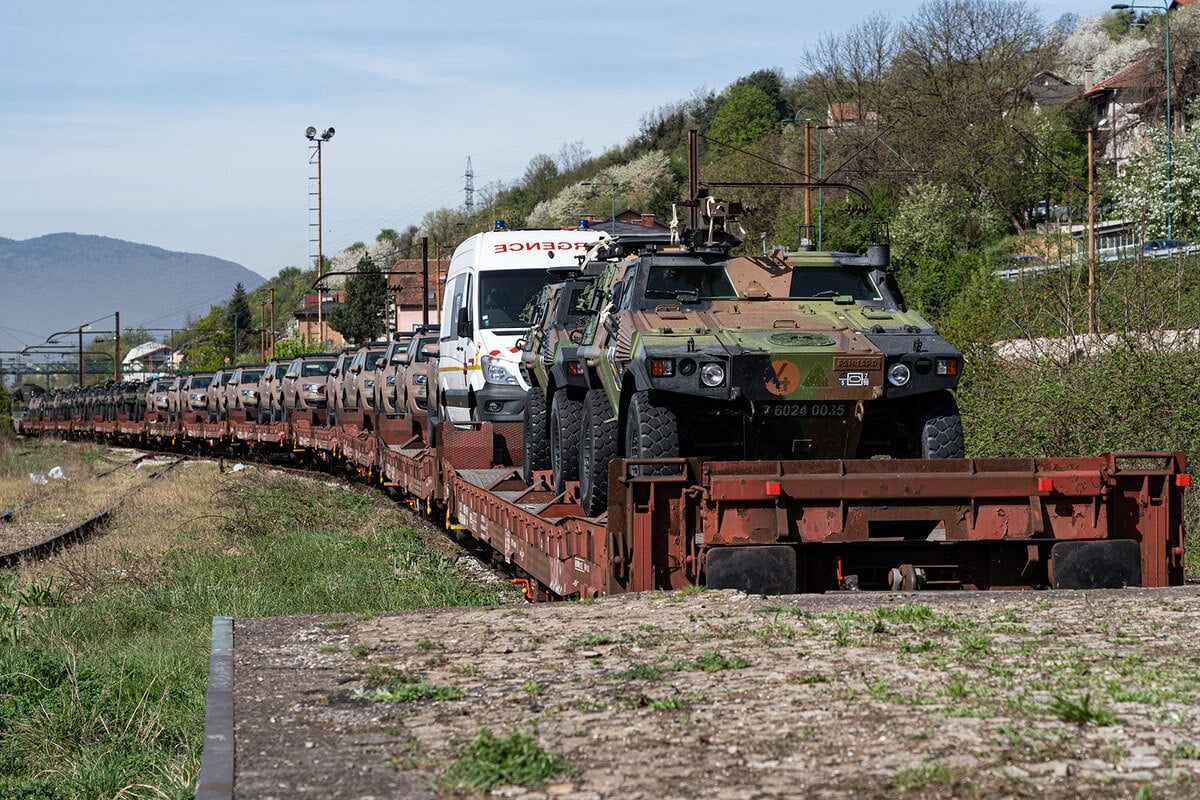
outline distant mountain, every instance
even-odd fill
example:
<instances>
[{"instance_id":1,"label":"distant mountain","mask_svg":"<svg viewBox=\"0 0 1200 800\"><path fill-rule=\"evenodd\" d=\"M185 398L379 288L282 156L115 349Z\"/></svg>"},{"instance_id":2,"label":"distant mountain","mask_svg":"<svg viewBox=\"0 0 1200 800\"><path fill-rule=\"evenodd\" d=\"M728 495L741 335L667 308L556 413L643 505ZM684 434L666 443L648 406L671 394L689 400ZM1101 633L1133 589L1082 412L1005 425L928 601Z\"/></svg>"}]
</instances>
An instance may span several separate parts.
<instances>
[{"instance_id":1,"label":"distant mountain","mask_svg":"<svg viewBox=\"0 0 1200 800\"><path fill-rule=\"evenodd\" d=\"M207 314L211 305L227 301L240 281L248 292L265 281L262 277L239 264L210 256L169 251L161 248L101 236L58 233L21 241L0 238L0 341L7 350L19 340L29 344L40 343L50 334L120 311L122 327L180 328L187 320ZM96 325L97 330L112 326L111 318Z\"/></svg>"}]
</instances>

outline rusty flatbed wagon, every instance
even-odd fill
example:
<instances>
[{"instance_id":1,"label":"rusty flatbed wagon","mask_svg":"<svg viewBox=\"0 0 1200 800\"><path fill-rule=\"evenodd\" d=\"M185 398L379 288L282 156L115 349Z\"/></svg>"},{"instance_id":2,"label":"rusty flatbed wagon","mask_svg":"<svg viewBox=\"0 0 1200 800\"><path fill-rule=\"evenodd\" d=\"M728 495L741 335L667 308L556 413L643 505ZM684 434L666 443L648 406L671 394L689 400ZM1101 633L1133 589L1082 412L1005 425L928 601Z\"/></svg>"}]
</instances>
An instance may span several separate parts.
<instances>
[{"instance_id":1,"label":"rusty flatbed wagon","mask_svg":"<svg viewBox=\"0 0 1200 800\"><path fill-rule=\"evenodd\" d=\"M522 479L521 423L440 423L430 444L425 439L426 421L400 416L349 415L336 427L300 415L276 424L176 422L149 413L143 421L86 419L25 419L22 430L154 442L235 455L245 449L344 464L402 495L458 536L472 536L522 573L545 595L582 597L696 585L764 593L821 592L843 589L946 589L1075 588L1178 585L1183 582L1182 496L1191 480L1181 453L1109 453L1090 458L756 461L614 459L609 465L608 509L596 517L584 515L576 482L560 493L551 492L548 472L535 473L532 486Z\"/></svg>"}]
</instances>

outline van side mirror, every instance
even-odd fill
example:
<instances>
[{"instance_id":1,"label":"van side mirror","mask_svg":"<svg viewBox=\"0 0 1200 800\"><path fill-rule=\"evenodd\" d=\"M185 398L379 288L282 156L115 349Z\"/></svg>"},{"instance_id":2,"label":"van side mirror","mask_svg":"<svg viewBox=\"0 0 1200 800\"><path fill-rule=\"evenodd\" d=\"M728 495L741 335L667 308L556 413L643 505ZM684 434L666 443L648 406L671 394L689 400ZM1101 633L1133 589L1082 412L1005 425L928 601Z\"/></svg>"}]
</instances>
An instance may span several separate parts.
<instances>
[{"instance_id":1,"label":"van side mirror","mask_svg":"<svg viewBox=\"0 0 1200 800\"><path fill-rule=\"evenodd\" d=\"M456 335L460 338L468 338L474 335L468 308L464 306L458 310L458 314L456 322Z\"/></svg>"}]
</instances>

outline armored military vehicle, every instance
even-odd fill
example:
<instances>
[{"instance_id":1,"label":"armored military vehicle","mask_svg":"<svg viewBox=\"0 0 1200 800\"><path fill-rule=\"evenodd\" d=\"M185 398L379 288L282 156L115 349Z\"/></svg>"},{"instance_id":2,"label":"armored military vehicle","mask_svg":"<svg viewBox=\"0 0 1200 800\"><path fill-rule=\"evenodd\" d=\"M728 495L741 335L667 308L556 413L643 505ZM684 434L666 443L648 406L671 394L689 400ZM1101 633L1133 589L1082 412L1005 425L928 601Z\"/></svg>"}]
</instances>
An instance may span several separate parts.
<instances>
[{"instance_id":1,"label":"armored military vehicle","mask_svg":"<svg viewBox=\"0 0 1200 800\"><path fill-rule=\"evenodd\" d=\"M581 503L590 516L606 508L609 460L619 456L657 461L631 468L641 474L661 474L682 469L668 460L692 456L730 460L862 458L883 455L898 458L946 458L964 455L961 424L952 391L957 385L963 355L943 340L923 318L905 308L887 271L889 250L885 235L862 256L845 253L777 250L766 256L731 256L738 239L720 229L724 220L713 215L706 230L691 233L679 247L647 247L633 256L610 264L588 292L593 313L575 355L588 386L578 429ZM563 434L558 440L564 448L574 438Z\"/></svg>"},{"instance_id":2,"label":"armored military vehicle","mask_svg":"<svg viewBox=\"0 0 1200 800\"><path fill-rule=\"evenodd\" d=\"M584 276L578 268L551 271L560 281L547 285L527 308L526 317L531 327L529 335L522 341L521 365L524 376L530 385L523 418L524 442L523 470L526 483L532 483L534 471L552 469L552 487L560 493L566 480L578 480L578 445L564 447L559 440L565 428L569 435L577 435L583 399L587 384L575 355L576 343L570 337L580 333L590 311L579 306L580 297L595 276Z\"/></svg>"}]
</instances>

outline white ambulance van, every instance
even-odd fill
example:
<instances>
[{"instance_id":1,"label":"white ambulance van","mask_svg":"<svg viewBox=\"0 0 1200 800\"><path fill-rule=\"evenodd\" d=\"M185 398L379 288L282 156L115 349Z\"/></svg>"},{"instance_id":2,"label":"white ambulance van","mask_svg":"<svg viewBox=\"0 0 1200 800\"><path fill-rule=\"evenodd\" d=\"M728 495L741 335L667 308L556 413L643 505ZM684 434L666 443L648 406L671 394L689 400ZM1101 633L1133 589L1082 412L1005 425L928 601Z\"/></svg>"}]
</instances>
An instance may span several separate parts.
<instances>
[{"instance_id":1,"label":"white ambulance van","mask_svg":"<svg viewBox=\"0 0 1200 800\"><path fill-rule=\"evenodd\" d=\"M528 387L521 373L519 340L528 333L528 323L520 318L527 304L553 279L547 269L576 265L591 245L608 235L593 229L509 231L497 220L495 230L473 235L455 249L447 274L441 320L438 362L440 418L457 423L472 420L499 422L521 422Z\"/></svg>"}]
</instances>

